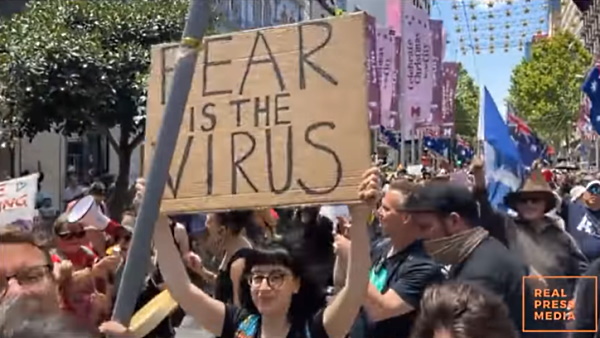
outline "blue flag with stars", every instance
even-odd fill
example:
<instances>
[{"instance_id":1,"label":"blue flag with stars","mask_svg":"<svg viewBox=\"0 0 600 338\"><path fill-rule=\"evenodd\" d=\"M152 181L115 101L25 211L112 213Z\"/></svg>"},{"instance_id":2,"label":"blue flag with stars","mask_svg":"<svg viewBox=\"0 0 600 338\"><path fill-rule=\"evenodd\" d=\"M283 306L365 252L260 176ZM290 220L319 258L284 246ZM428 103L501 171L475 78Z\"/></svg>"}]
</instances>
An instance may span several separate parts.
<instances>
[{"instance_id":1,"label":"blue flag with stars","mask_svg":"<svg viewBox=\"0 0 600 338\"><path fill-rule=\"evenodd\" d=\"M433 136L424 136L423 139L423 145L427 148L436 153L443 156L446 152L450 145L450 140L446 138L437 137Z\"/></svg>"},{"instance_id":2,"label":"blue flag with stars","mask_svg":"<svg viewBox=\"0 0 600 338\"><path fill-rule=\"evenodd\" d=\"M516 191L520 187L522 176L523 166L519 152L515 143L511 137L509 128L502 118L498 109L489 91L484 87L480 114L482 114L485 145L486 178L488 186L488 198L490 202L494 207L505 210L507 206L504 203L504 198L508 193Z\"/></svg>"},{"instance_id":3,"label":"blue flag with stars","mask_svg":"<svg viewBox=\"0 0 600 338\"><path fill-rule=\"evenodd\" d=\"M600 65L596 65L588 74L583 84L581 89L589 98L591 103L590 114L590 122L596 132L596 133L600 134Z\"/></svg>"},{"instance_id":4,"label":"blue flag with stars","mask_svg":"<svg viewBox=\"0 0 600 338\"><path fill-rule=\"evenodd\" d=\"M400 145L401 141L400 139L400 135L391 130L386 128L382 126L380 126L379 131L379 140L391 148L396 150L400 149Z\"/></svg>"}]
</instances>

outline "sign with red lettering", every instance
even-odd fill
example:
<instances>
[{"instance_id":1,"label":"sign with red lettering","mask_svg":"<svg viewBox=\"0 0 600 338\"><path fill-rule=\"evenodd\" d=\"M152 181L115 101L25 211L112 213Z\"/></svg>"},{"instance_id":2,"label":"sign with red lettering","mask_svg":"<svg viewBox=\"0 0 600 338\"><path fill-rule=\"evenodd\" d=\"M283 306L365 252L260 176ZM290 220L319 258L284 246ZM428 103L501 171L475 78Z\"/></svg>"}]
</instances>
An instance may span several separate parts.
<instances>
[{"instance_id":1,"label":"sign with red lettering","mask_svg":"<svg viewBox=\"0 0 600 338\"><path fill-rule=\"evenodd\" d=\"M14 179L0 182L0 227L13 223L32 225L34 217L36 216L35 204L35 200L37 192L37 188L38 174L34 174Z\"/></svg>"}]
</instances>

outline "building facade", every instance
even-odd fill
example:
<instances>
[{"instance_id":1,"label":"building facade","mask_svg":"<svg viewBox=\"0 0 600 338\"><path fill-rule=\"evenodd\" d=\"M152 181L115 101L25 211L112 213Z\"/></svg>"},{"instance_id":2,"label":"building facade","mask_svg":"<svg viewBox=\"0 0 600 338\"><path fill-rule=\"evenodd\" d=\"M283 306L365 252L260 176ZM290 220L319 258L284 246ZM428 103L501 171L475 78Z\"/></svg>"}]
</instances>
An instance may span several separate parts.
<instances>
[{"instance_id":1,"label":"building facade","mask_svg":"<svg viewBox=\"0 0 600 338\"><path fill-rule=\"evenodd\" d=\"M310 15L306 0L262 0L246 1L224 0L215 0L217 14L221 16L223 20L220 20L219 30L224 32L258 28L277 25L297 22L303 20L308 19Z\"/></svg>"},{"instance_id":2,"label":"building facade","mask_svg":"<svg viewBox=\"0 0 600 338\"><path fill-rule=\"evenodd\" d=\"M563 31L568 31L572 33L577 36L581 37L581 34L583 26L583 14L577 5L574 0L563 0L561 4L560 13L560 23L559 28Z\"/></svg>"},{"instance_id":3,"label":"building facade","mask_svg":"<svg viewBox=\"0 0 600 338\"><path fill-rule=\"evenodd\" d=\"M600 59L600 0L589 0L584 3L582 8L584 12L583 19L583 26L581 32L582 37L587 49L594 55L596 59Z\"/></svg>"}]
</instances>

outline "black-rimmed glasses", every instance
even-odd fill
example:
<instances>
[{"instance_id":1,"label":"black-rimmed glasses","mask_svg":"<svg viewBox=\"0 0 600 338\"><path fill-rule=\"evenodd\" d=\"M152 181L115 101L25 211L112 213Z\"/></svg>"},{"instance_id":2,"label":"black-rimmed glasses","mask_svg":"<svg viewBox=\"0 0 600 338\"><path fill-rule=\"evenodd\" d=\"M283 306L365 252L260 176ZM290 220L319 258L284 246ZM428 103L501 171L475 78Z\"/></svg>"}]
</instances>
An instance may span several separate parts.
<instances>
[{"instance_id":1,"label":"black-rimmed glasses","mask_svg":"<svg viewBox=\"0 0 600 338\"><path fill-rule=\"evenodd\" d=\"M0 300L4 297L8 289L8 284L11 279L15 279L20 286L29 286L34 285L44 280L48 275L52 269L51 265L41 265L39 266L35 266L24 269L12 275L8 276L0 276Z\"/></svg>"},{"instance_id":2,"label":"black-rimmed glasses","mask_svg":"<svg viewBox=\"0 0 600 338\"><path fill-rule=\"evenodd\" d=\"M248 284L253 288L259 288L266 279L267 284L270 289L277 289L281 287L284 283L286 278L289 274L285 272L281 271L272 272L267 274L259 273L254 273L250 274L247 278Z\"/></svg>"}]
</instances>

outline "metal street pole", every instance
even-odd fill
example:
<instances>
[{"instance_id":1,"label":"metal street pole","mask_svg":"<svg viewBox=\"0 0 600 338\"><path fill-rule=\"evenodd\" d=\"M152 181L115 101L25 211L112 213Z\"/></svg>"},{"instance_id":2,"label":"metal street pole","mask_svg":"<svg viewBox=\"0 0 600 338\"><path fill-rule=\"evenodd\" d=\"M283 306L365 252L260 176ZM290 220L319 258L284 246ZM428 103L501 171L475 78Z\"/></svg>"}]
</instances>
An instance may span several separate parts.
<instances>
[{"instance_id":1,"label":"metal street pole","mask_svg":"<svg viewBox=\"0 0 600 338\"><path fill-rule=\"evenodd\" d=\"M131 245L126 262L122 279L118 292L112 319L128 326L145 279L151 252L151 245L155 223L157 219L167 177L176 144L196 65L198 53L202 43L202 39L209 24L210 6L211 0L191 0L187 18L180 47L180 56L175 67L172 85L166 106L162 124L159 131L156 148L148 174L146 190L136 222Z\"/></svg>"}]
</instances>

